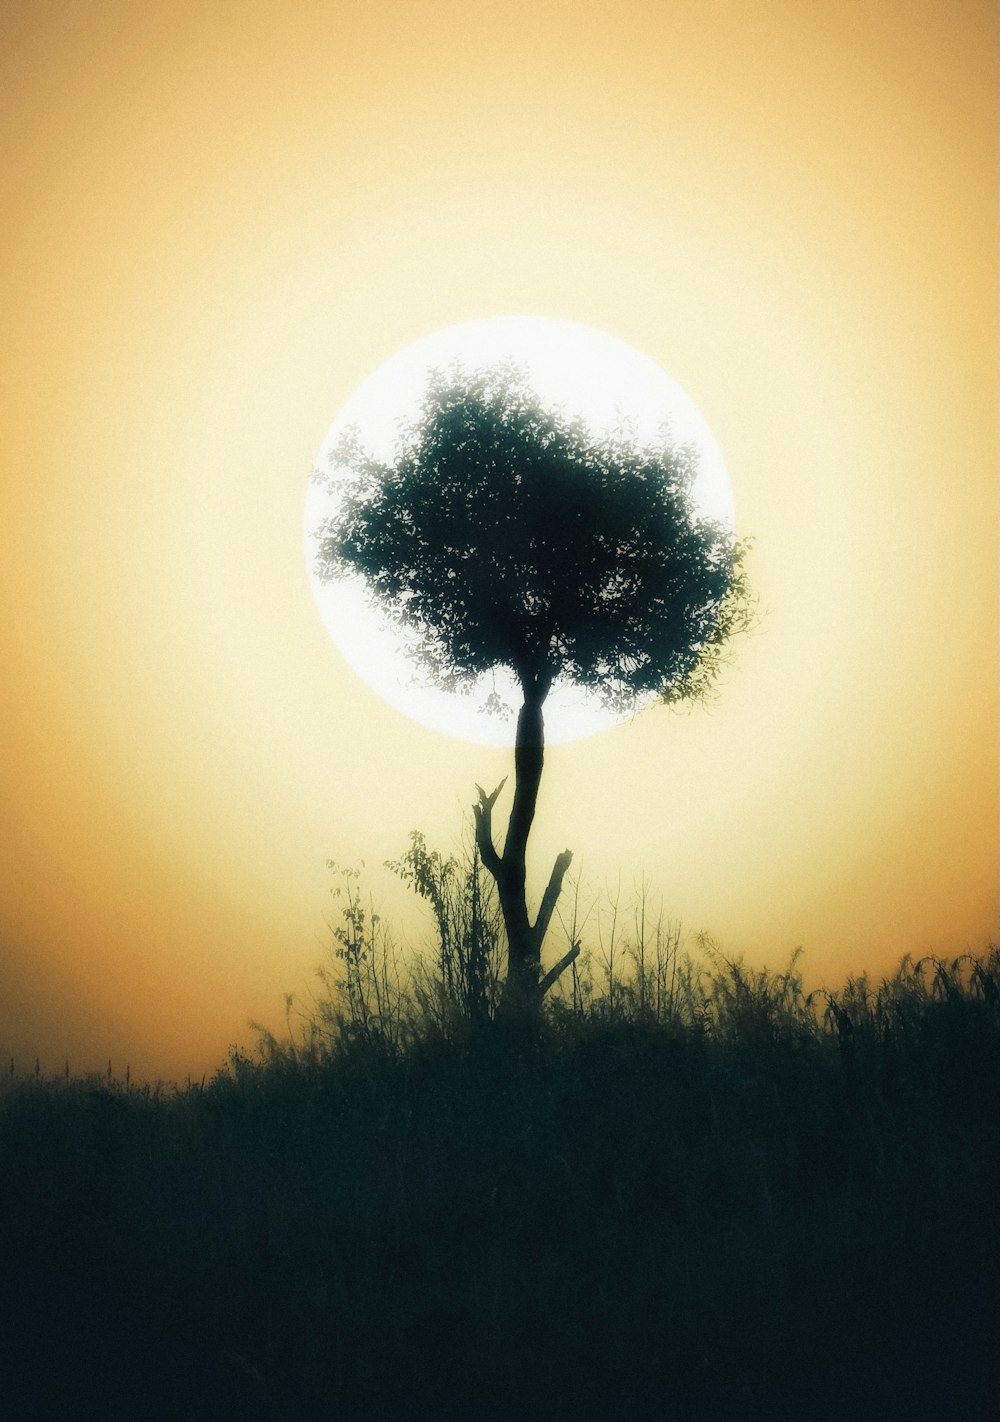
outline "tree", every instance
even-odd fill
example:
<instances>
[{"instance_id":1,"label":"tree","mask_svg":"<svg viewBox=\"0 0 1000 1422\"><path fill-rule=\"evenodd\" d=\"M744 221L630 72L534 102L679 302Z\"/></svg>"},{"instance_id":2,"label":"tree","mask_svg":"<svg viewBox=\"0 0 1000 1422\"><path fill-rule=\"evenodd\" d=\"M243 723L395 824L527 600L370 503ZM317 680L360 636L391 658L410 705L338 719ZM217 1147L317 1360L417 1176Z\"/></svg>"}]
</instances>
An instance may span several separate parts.
<instances>
[{"instance_id":1,"label":"tree","mask_svg":"<svg viewBox=\"0 0 1000 1422\"><path fill-rule=\"evenodd\" d=\"M543 703L557 677L590 689L618 712L654 695L668 702L703 697L718 673L729 637L749 623L750 607L742 565L743 546L735 544L727 527L700 514L692 496L697 453L664 437L655 448L638 444L626 430L601 435L541 404L518 365L507 363L467 373L459 365L432 373L417 418L402 432L392 463L379 462L350 434L332 454L332 464L351 475L338 510L320 529L317 571L322 579L361 573L373 598L416 636L413 652L442 687L461 688L492 668L509 667L523 697L517 719L513 802L502 852L494 844L491 813L505 781L489 795L479 787L474 812L479 856L497 884L508 945L508 968L500 1008L509 1015L530 1014L578 950L574 948L543 975L540 952L572 854L558 855L533 923L526 902L526 852L544 763Z\"/></svg>"}]
</instances>

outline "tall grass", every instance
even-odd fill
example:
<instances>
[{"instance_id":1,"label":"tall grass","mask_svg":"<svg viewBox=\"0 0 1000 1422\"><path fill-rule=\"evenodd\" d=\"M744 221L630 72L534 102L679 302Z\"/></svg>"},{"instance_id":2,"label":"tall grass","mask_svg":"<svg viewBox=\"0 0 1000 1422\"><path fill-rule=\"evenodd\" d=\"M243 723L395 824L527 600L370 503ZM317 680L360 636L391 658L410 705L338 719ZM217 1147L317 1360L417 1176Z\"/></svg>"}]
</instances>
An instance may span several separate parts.
<instances>
[{"instance_id":1,"label":"tall grass","mask_svg":"<svg viewBox=\"0 0 1000 1422\"><path fill-rule=\"evenodd\" d=\"M798 954L778 971L750 967L708 940L686 942L644 885L614 906L573 889L564 902L564 933L588 945L548 1006L541 1033L515 1047L491 1027L503 961L498 919L473 860L436 855L417 837L399 866L427 906L431 950L420 965L388 931L354 875L337 873L337 915L315 1002L289 1011L286 1034L261 1033L253 1053L235 1051L212 1080L179 1089L101 1079L8 1075L0 1104L0 1257L3 1267L0 1363L5 1413L13 1418L356 1419L694 1419L995 1418L998 1396L997 1067L1000 1062L1000 954L905 961L891 978L805 992Z\"/></svg>"}]
</instances>

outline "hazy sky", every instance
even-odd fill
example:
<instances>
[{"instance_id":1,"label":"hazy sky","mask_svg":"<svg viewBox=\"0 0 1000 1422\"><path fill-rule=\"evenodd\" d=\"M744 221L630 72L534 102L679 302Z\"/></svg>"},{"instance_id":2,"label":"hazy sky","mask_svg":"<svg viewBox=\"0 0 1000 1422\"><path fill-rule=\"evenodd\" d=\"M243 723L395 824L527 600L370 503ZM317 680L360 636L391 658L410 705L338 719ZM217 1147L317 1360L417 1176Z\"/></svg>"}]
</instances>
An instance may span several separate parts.
<instances>
[{"instance_id":1,"label":"hazy sky","mask_svg":"<svg viewBox=\"0 0 1000 1422\"><path fill-rule=\"evenodd\" d=\"M334 414L364 377L401 346L451 323L500 313L550 315L604 329L665 366L701 407L726 458L764 620L739 651L712 710L646 712L633 723L549 753L532 851L537 880L567 844L594 885L646 873L688 931L710 930L728 951L777 966L800 943L809 981L891 969L904 951L981 949L997 930L997 25L993 0L603 0L176 3L172 0L8 0L0 9L0 527L2 806L0 890L0 1051L84 1069L109 1058L142 1074L212 1070L252 1017L280 1021L284 991L307 991L326 942L328 859L376 864L403 851L413 827L449 846L474 790L506 773L506 753L441 737L380 702L340 659L312 602L301 545L308 474Z\"/></svg>"}]
</instances>

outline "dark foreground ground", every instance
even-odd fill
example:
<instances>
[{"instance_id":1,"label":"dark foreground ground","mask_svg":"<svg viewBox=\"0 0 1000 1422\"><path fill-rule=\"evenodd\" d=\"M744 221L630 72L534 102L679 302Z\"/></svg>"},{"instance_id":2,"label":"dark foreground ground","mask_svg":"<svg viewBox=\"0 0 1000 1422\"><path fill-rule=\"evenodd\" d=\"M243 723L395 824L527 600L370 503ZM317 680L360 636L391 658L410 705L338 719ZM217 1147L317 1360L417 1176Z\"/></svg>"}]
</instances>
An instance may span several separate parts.
<instances>
[{"instance_id":1,"label":"dark foreground ground","mask_svg":"<svg viewBox=\"0 0 1000 1422\"><path fill-rule=\"evenodd\" d=\"M350 1035L325 1053L274 1050L253 1063L240 1058L203 1089L157 1091L102 1082L9 1082L0 1099L0 1416L20 1419L304 1419L622 1419L830 1419L997 1419L998 1385L998 1007L981 989L950 991L860 1031L832 1017L813 1033L761 1011L730 1027L568 1017L550 1026L533 1051L426 1040L397 1052Z\"/></svg>"}]
</instances>

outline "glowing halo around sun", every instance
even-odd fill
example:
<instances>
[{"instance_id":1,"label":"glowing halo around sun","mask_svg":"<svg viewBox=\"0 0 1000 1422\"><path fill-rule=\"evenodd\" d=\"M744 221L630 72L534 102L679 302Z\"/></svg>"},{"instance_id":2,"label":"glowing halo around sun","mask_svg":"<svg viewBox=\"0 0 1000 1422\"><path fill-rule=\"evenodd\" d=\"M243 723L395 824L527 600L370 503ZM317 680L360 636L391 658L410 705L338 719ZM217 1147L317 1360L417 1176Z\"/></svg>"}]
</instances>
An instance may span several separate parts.
<instances>
[{"instance_id":1,"label":"glowing halo around sun","mask_svg":"<svg viewBox=\"0 0 1000 1422\"><path fill-rule=\"evenodd\" d=\"M400 430L415 418L432 369L460 363L468 372L513 359L525 368L540 402L579 417L596 433L624 424L639 443L653 443L668 429L671 440L696 447L699 470L693 490L696 506L710 518L735 526L732 493L723 457L705 421L689 396L660 366L620 340L584 325L543 317L496 317L455 325L422 338L391 357L360 385L338 414L321 447L305 504L305 554L314 596L327 631L354 670L392 706L433 730L481 744L513 745L520 696L514 674L504 667L485 674L463 692L442 690L407 652L408 636L370 600L359 577L322 584L315 569L319 528L339 507L338 489L347 473L336 468L331 452L347 429L356 429L364 446L382 462L392 462ZM556 679L544 706L546 741L552 743L582 739L626 719L605 708L596 694ZM487 714L482 705L493 690L510 709L508 715Z\"/></svg>"}]
</instances>

